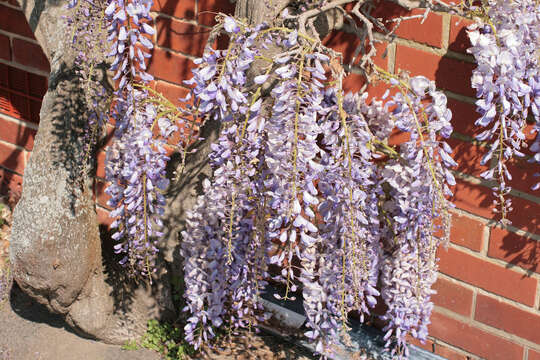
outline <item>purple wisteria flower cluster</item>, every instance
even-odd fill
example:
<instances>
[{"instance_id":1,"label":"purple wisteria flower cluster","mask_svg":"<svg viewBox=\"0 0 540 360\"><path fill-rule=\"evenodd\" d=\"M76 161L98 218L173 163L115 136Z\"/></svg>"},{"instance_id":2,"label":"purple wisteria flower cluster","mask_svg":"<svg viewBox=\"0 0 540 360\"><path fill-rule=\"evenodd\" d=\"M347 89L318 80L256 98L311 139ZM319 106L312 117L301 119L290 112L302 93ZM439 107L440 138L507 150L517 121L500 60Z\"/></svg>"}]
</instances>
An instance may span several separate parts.
<instances>
[{"instance_id":1,"label":"purple wisteria flower cluster","mask_svg":"<svg viewBox=\"0 0 540 360\"><path fill-rule=\"evenodd\" d=\"M437 271L435 249L448 236L449 218L447 197L455 181L449 167L456 165L450 156L451 150L444 140L452 131L445 95L435 89L434 83L423 77L398 80L387 74L399 91L393 98L366 102L366 94L344 94L340 84L343 74L331 62L331 51L292 30L270 27L265 24L252 28L231 17L223 16L219 26L230 38L228 50L207 49L187 83L193 87L185 103L194 99L195 106L185 106L191 117L221 122L222 129L218 140L211 147L210 160L214 176L203 183L205 192L188 215L186 230L182 234L182 255L184 260L186 310L192 313L185 328L187 340L196 347L215 336L215 329L224 325L232 329L254 325L266 317L257 301L269 275L269 266L276 265L282 270L272 279L283 284L284 292L275 297L289 300L301 286L308 329L306 336L314 342L318 353L327 356L345 331L349 312L356 311L364 322L380 295L388 305L387 345L400 357L407 357L406 334L425 340L432 306L430 298ZM385 144L394 128L411 135L398 149ZM255 61L262 63L259 74L250 79L245 75ZM270 57L263 51L276 43L283 51ZM434 235L442 228L445 234L442 239Z\"/></svg>"},{"instance_id":2,"label":"purple wisteria flower cluster","mask_svg":"<svg viewBox=\"0 0 540 360\"><path fill-rule=\"evenodd\" d=\"M163 213L165 202L164 193L170 181L166 178L166 164L169 159L165 145L167 141L182 123L182 118L175 122L160 113L158 107L150 98L148 83L154 78L147 71L146 60L151 57L150 50L154 47L151 38L155 31L151 24L152 19L149 14L153 0L114 0L109 2L104 12L108 25L108 39L112 47L108 56L113 59L110 70L114 72L113 79L117 86L115 91L111 115L115 122L114 142L107 151L106 164L106 180L111 183L105 191L110 197L107 204L113 208L110 215L115 219L111 226L115 231L112 237L118 242L114 247L116 253L123 254L120 264L127 266L136 274L148 276L155 271L155 261L158 250L157 241L163 235L160 231L162 224L160 218Z\"/></svg>"},{"instance_id":3,"label":"purple wisteria flower cluster","mask_svg":"<svg viewBox=\"0 0 540 360\"><path fill-rule=\"evenodd\" d=\"M154 269L153 265L157 251L155 235L159 235L155 230L161 225L159 218L164 201L160 190L164 189L166 156L161 144L154 144L152 130L156 120L156 112L153 107L143 105L148 96L147 90L135 86L139 84L144 85L153 78L146 72L146 58L150 57L149 50L154 46L148 36L154 34L154 29L149 25L152 1L135 1L111 0L104 11L108 24L108 40L112 45L109 55L113 60L110 68L114 73L113 80L117 83L111 115L115 122L114 142L108 150L106 158L106 179L110 184L105 191L110 197L107 204L113 208L110 215L116 219L111 226L115 231L112 238L119 242L114 248L116 253L124 254L119 264L129 265L133 272L149 276Z\"/></svg>"},{"instance_id":4,"label":"purple wisteria flower cluster","mask_svg":"<svg viewBox=\"0 0 540 360\"><path fill-rule=\"evenodd\" d=\"M154 262L158 249L155 242L163 235L159 230L162 226L161 217L165 203L163 193L167 188L169 181L166 177L166 164L169 159L166 154L164 138L154 138L152 131L153 126L156 122L156 110L153 105L149 104L137 110L130 121L134 121L137 126L128 126L122 137L113 143L107 153L106 164L106 175L111 184L105 191L111 196L107 204L115 209L111 213L111 217L116 218L110 227L117 230L112 237L119 243L114 246L115 252L126 255L120 260L120 264L129 266L145 275L149 275L155 269ZM161 132L168 131L162 127ZM139 90L134 90L135 96Z\"/></svg>"},{"instance_id":5,"label":"purple wisteria flower cluster","mask_svg":"<svg viewBox=\"0 0 540 360\"><path fill-rule=\"evenodd\" d=\"M107 204L113 208L110 215L115 219L111 226L114 230L113 239L118 242L114 247L115 253L124 254L119 263L128 267L133 275L149 275L155 271L155 261L158 250L157 241L163 234L159 231L162 224L160 219L165 201L163 194L168 185L165 168L169 159L165 147L166 142L182 123L183 119L174 122L160 111L158 104L150 98L148 84L153 78L147 71L146 60L151 57L150 51L153 47L151 36L155 33L150 14L152 0L73 0L68 7L72 9L72 15L66 20L73 29L73 48L76 52L76 60L84 86L87 104L90 109L87 137L88 149L84 152L89 155L104 125L111 117L114 121L115 129L113 143L107 150L106 163L106 180L110 183L105 192L110 196ZM106 96L104 87L97 85L101 79L95 78L97 67L102 66L107 58L111 59L110 69L114 74L115 90L111 102L97 101ZM110 107L110 111L99 107L97 103Z\"/></svg>"},{"instance_id":6,"label":"purple wisteria flower cluster","mask_svg":"<svg viewBox=\"0 0 540 360\"><path fill-rule=\"evenodd\" d=\"M506 221L507 213L512 210L511 200L506 197L511 189L508 183L513 178L507 165L515 156L524 157L522 149L526 144L524 131L529 116L534 122L537 139L530 148L534 155L530 162L540 162L540 76L538 54L538 47L540 43L540 8L536 0L519 0L513 1L491 0L482 8L484 16L478 18L476 23L469 27L469 36L472 46L468 51L474 56L478 65L471 79L473 88L477 90L477 111L482 115L475 124L488 128L476 138L482 141L490 141L489 150L481 161L483 165L493 160L491 168L480 175L484 178L497 181L497 185L493 188L495 197L495 209L500 212L502 220ZM535 190L540 187L540 183L534 186Z\"/></svg>"},{"instance_id":7,"label":"purple wisteria flower cluster","mask_svg":"<svg viewBox=\"0 0 540 360\"><path fill-rule=\"evenodd\" d=\"M419 75L409 80L408 84L398 83L400 90L387 104L392 109L391 114L397 129L410 134L410 139L400 146L400 158L388 160L380 174L381 180L390 186L388 201L383 204L384 214L392 220L386 223L386 250L381 271L382 289L381 294L389 308L383 318L389 321L385 329L387 340L394 333L398 346L394 348L399 358L409 356L405 336L410 333L414 337L424 341L427 336L427 327L433 305L430 301L430 297L434 292L431 288L436 279L436 251L440 243L447 241L449 234L450 216L448 212L450 205L446 199L451 193L448 185L456 185L450 168L457 165L450 155L453 149L442 139L449 137L452 131L450 122L452 114L447 107L446 95L436 90L433 82ZM435 232L441 230L443 234L441 238L435 237ZM431 100L427 106L422 102L427 99ZM440 221L440 225L434 224L437 217Z\"/></svg>"}]
</instances>

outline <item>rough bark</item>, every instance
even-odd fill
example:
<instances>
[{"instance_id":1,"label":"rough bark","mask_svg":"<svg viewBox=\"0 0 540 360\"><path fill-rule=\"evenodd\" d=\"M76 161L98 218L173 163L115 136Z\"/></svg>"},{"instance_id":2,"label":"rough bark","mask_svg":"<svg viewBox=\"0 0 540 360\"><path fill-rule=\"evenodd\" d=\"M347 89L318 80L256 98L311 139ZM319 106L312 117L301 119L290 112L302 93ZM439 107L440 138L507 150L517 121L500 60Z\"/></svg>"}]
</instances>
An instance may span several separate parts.
<instances>
[{"instance_id":1,"label":"rough bark","mask_svg":"<svg viewBox=\"0 0 540 360\"><path fill-rule=\"evenodd\" d=\"M102 247L91 187L93 179L79 169L83 158L82 141L86 110L83 93L74 70L74 56L69 47L70 32L62 18L65 13L65 2L21 0L20 4L36 37L51 65L48 90L45 95L40 113L40 124L33 151L25 170L22 196L14 211L10 255L15 279L19 286L34 299L48 307L51 311L65 315L66 320L78 333L110 343L123 343L144 333L148 319L164 317L173 310L168 281L156 281L154 286L127 282L116 273L109 271L110 265L102 259Z\"/></svg>"}]
</instances>

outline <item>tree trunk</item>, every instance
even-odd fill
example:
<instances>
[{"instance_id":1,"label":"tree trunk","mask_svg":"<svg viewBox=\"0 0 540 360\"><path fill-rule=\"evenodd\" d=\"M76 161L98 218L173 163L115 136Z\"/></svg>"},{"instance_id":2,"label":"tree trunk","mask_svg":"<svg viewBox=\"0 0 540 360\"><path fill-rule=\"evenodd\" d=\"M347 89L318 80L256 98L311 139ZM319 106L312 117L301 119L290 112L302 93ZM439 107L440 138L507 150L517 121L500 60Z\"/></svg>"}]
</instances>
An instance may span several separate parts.
<instances>
[{"instance_id":1,"label":"tree trunk","mask_svg":"<svg viewBox=\"0 0 540 360\"><path fill-rule=\"evenodd\" d=\"M111 263L103 262L101 241L91 188L93 179L80 169L83 158L83 139L87 110L83 93L74 69L75 56L69 47L71 33L61 15L66 15L66 2L52 2L40 0L21 0L20 4L36 37L51 65L48 90L44 97L40 115L40 124L33 151L25 170L22 196L14 211L10 255L15 280L23 290L40 303L45 305L53 312L65 315L66 321L80 334L112 343L120 344L144 334L148 318L159 318L172 312L172 306L169 282L159 279L151 286L126 281L116 272L106 271ZM158 277L165 278L165 270Z\"/></svg>"}]
</instances>

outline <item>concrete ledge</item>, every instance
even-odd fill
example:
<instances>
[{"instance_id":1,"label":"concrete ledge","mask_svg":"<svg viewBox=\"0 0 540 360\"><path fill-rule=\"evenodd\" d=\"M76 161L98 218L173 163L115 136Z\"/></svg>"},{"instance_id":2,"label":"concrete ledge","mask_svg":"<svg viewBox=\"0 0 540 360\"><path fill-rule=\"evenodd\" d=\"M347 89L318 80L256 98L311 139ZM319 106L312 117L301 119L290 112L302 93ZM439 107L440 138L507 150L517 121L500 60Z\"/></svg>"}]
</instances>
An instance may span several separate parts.
<instances>
[{"instance_id":1,"label":"concrete ledge","mask_svg":"<svg viewBox=\"0 0 540 360\"><path fill-rule=\"evenodd\" d=\"M370 359L383 360L392 360L392 356L384 348L383 333L377 329L372 327L363 325L356 321L351 320L349 325L352 328L349 333L351 341L351 346L340 343L336 352L328 359L335 360L349 360L358 358L358 352L363 351ZM294 302L287 302L279 301L273 297L274 289L269 288L262 296L260 300L263 305L274 317L287 328L298 329L305 323L306 317L301 306L301 299ZM312 352L315 352L315 347L302 338L295 338L284 334L279 330L266 326L262 326L262 329L282 338L297 345L304 347ZM413 345L409 346L410 353L409 360L445 360L445 358L422 349Z\"/></svg>"}]
</instances>

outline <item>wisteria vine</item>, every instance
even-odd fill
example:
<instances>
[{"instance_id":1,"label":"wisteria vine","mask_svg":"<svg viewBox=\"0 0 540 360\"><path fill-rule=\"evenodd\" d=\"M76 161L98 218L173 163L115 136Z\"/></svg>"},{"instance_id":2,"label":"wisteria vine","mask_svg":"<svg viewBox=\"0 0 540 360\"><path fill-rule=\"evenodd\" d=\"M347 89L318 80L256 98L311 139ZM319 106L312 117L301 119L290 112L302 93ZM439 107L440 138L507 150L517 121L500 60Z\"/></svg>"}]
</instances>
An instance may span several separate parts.
<instances>
[{"instance_id":1,"label":"wisteria vine","mask_svg":"<svg viewBox=\"0 0 540 360\"><path fill-rule=\"evenodd\" d=\"M306 336L316 343L317 353L328 355L346 327L348 313L358 311L364 320L381 295L391 309L386 313L388 346L397 341L393 351L399 356L407 356L407 333L425 341L431 310L431 287L436 277L435 250L448 234L449 218L447 196L451 194L448 185L456 184L449 168L455 165L448 144L441 140L452 132L445 96L425 77L415 77L402 81L380 69L380 76L398 89L398 93L384 103L375 101L368 105L365 96L342 93L343 70L331 62L334 53L298 31L261 24L253 28L225 15L220 24L231 40L227 50L207 49L188 85L192 86L191 96L200 102L193 115L222 122L223 130L210 155L214 176L205 183L205 193L188 215L187 229L182 233L182 254L185 260L186 308L192 314L185 328L188 340L197 347L212 337L227 315L228 327L237 328L256 323L265 317L256 299L264 289L269 265L276 265L283 270L271 279L283 283L284 291L278 298L291 299L300 283L308 322ZM397 150L385 143L394 128L410 134L410 139ZM250 81L244 72L256 60L265 62L262 73ZM284 50L269 59L260 49L275 43ZM270 82L277 82L266 99L261 98L261 89ZM440 229L433 223L440 219L445 235L442 240L433 235ZM242 311L235 307L242 302ZM382 288L376 286L380 277Z\"/></svg>"},{"instance_id":2,"label":"wisteria vine","mask_svg":"<svg viewBox=\"0 0 540 360\"><path fill-rule=\"evenodd\" d=\"M512 209L511 199L507 197L511 190L512 175L508 168L509 162L515 157L525 158L523 150L526 145L526 136L525 132L528 118L533 122L533 130L538 135L530 148L532 155L529 162L540 163L540 75L538 49L540 45L540 6L536 0L497 1L491 0L481 6L475 7L476 23L469 27L469 36L472 46L468 51L474 56L478 65L472 76L472 86L477 92L477 111L482 115L475 124L488 128L477 136L478 140L489 141L488 150L481 162L483 166L493 159L493 165L480 175L487 180L495 180L497 185L493 187L495 210L499 212L502 220L508 222L507 215ZM536 190L540 188L540 181L532 188Z\"/></svg>"},{"instance_id":3,"label":"wisteria vine","mask_svg":"<svg viewBox=\"0 0 540 360\"><path fill-rule=\"evenodd\" d=\"M89 80L101 58L88 58L88 44L92 43L109 58L115 88L108 114L94 106L96 116L91 116L89 142L95 139L107 115L115 121L114 141L107 151L106 169L116 252L122 255L120 263L149 278L155 269L165 200L163 195L169 184L165 170L168 157L167 143L179 132L183 167L192 137L206 122L219 122L221 131L209 154L213 175L202 183L204 193L188 213L185 230L181 234L186 310L190 315L184 328L186 338L196 349L214 337L218 328L238 329L254 327L268 317L258 299L270 280L282 285L283 291L274 296L288 301L301 291L307 319L305 336L314 342L317 353L327 356L346 333L349 313L355 311L364 323L379 300L389 307L383 316L386 345L398 359L408 358L407 335L423 341L427 339L437 268L436 249L449 238L451 185L455 185L450 145L445 141L453 131L446 96L426 77L390 74L372 64L372 50L361 59L363 68L373 79L386 82L396 95L367 100L367 93L343 94L344 68L340 56L317 40L311 12L334 4L326 1L307 1L297 15L283 10L281 23L250 25L221 13L212 33L229 37L228 48L219 51L208 46L186 84L191 90L179 109L149 86L153 78L146 70L154 31L149 13L153 0L73 0L74 48L78 49L81 73ZM535 132L539 132L540 82L538 73L539 7L535 0L491 1L468 8L478 19L470 28L471 50L478 64L471 81L478 94L479 125L489 128L478 137L480 141L494 140L482 163L495 159L497 163L481 176L496 181L496 203L504 221L511 210L508 163L514 156L522 156L527 118L532 116ZM364 35L372 42L371 21L357 2L351 11L367 27ZM540 136L531 146L531 162L540 162ZM396 146L387 145L395 131L408 135L407 140ZM108 42L96 42L91 38L106 29ZM83 15L101 21L74 20ZM288 28L286 23L296 19L298 27ZM256 63L258 74L247 76ZM270 271L271 266L281 269L278 273Z\"/></svg>"}]
</instances>

